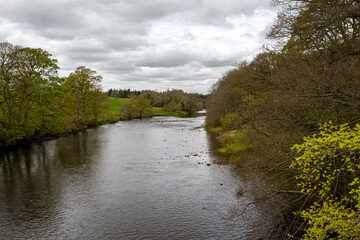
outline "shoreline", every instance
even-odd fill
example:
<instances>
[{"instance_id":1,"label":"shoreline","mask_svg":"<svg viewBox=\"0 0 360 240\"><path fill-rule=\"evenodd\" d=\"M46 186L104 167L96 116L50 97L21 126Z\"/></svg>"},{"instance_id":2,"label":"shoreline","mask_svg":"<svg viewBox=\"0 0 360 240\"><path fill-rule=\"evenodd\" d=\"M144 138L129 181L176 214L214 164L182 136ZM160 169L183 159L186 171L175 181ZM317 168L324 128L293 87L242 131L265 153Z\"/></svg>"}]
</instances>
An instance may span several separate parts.
<instances>
[{"instance_id":1,"label":"shoreline","mask_svg":"<svg viewBox=\"0 0 360 240\"><path fill-rule=\"evenodd\" d=\"M76 130L74 129L70 131L56 134L40 136L40 137L35 135L32 137L27 139L23 139L16 142L15 144L0 146L0 155L4 153L9 152L23 148L24 148L34 143L37 143L43 141L47 141L59 138L60 137L66 136L80 132L85 131L89 129L109 124L114 124L121 121L129 121L137 119L147 119L145 118L134 118L126 120L124 120L120 118L121 119L115 120L107 120L100 122L96 124L90 124L84 128L78 129ZM173 113L175 114L157 114L146 118L151 118L155 117L166 116L170 117L170 116L179 118L192 117L188 115L180 115L176 112ZM193 116L194 117L201 116L202 113L198 113Z\"/></svg>"}]
</instances>

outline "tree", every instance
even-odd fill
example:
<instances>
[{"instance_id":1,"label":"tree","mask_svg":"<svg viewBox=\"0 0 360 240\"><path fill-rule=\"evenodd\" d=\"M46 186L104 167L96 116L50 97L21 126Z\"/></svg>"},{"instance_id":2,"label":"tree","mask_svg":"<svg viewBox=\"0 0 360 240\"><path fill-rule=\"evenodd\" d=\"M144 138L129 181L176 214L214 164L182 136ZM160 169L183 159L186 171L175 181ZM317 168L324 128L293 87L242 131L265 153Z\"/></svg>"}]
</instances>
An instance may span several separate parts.
<instances>
[{"instance_id":1,"label":"tree","mask_svg":"<svg viewBox=\"0 0 360 240\"><path fill-rule=\"evenodd\" d=\"M99 114L101 114L105 104L104 102L105 100L101 90L101 85L100 85L102 78L100 75L96 75L96 71L94 71L84 66L79 66L76 70L68 76L63 84L64 89L66 93L66 97L68 101L68 107L74 110L75 114L73 117L73 121L78 125L86 125L90 123L97 124Z\"/></svg>"},{"instance_id":2,"label":"tree","mask_svg":"<svg viewBox=\"0 0 360 240\"><path fill-rule=\"evenodd\" d=\"M173 100L171 101L162 108L164 112L165 111L169 111L172 112L181 111L182 109L181 103L179 102L175 102L177 101Z\"/></svg>"},{"instance_id":3,"label":"tree","mask_svg":"<svg viewBox=\"0 0 360 240\"><path fill-rule=\"evenodd\" d=\"M201 99L197 96L193 94L189 94L185 96L184 97L181 103L182 103L183 107L182 106L183 111L185 111L189 113L189 115L191 115L195 114L196 111L199 111L203 109L204 107L204 105Z\"/></svg>"},{"instance_id":4,"label":"tree","mask_svg":"<svg viewBox=\"0 0 360 240\"><path fill-rule=\"evenodd\" d=\"M358 128L352 129L342 126L346 123L353 127L360 119L360 100L359 96L360 82L359 65L360 61L359 36L360 4L359 0L341 0L337 1L319 0L273 0L284 7L269 35L272 39L283 40L280 51L267 51L257 56L249 63L243 62L235 69L225 74L213 87L207 101L207 125L223 130L222 135L232 136L224 132L229 130L244 133L240 143L246 145L241 151L234 153L231 157L239 157L238 165L254 166L253 171L265 172L275 185L273 190L263 195L262 200L281 193L290 202L283 208L290 212L299 212L290 222L288 232L296 232L299 216L306 220L307 233L304 237L315 238L320 236L344 238L359 237L358 196L358 164L359 159L358 138L349 136L344 146L346 134L354 135L353 130L358 134ZM289 166L294 158L295 153L290 150L293 145L300 142L304 136L313 136L308 138L298 155L319 154L313 157L307 156L308 163L299 156L290 169ZM303 192L298 191L295 179L296 174L310 178L302 181L311 184L302 186ZM342 127L336 128L324 125L317 134L319 123L331 121ZM322 154L329 160L322 163L317 162ZM327 173L336 174L335 180ZM328 191L326 197L320 189ZM341 142L340 147L335 145L336 141ZM331 171L327 170L326 166L330 166ZM333 140L325 134L332 135ZM330 190L325 189L327 183Z\"/></svg>"},{"instance_id":5,"label":"tree","mask_svg":"<svg viewBox=\"0 0 360 240\"><path fill-rule=\"evenodd\" d=\"M132 96L130 99L130 103L125 105L122 109L121 112L121 118L125 120L136 118L143 118L150 117L154 115L151 104L149 99L145 98L145 96L141 95L137 96Z\"/></svg>"},{"instance_id":6,"label":"tree","mask_svg":"<svg viewBox=\"0 0 360 240\"><path fill-rule=\"evenodd\" d=\"M331 53L338 52L345 52L348 54L360 54L359 44L360 36L360 2L357 0L340 0L336 1L320 0L273 0L274 5L283 5L283 9L278 15L278 17L268 36L273 39L286 39L285 49L295 49L308 52L315 50L320 53L324 53L325 50L329 50Z\"/></svg>"},{"instance_id":7,"label":"tree","mask_svg":"<svg viewBox=\"0 0 360 240\"><path fill-rule=\"evenodd\" d=\"M61 93L60 78L57 77L57 60L51 58L51 54L41 49L24 48L7 43L0 43L0 107L2 114L0 121L1 142L5 141L7 145L18 140L32 136L36 132L41 135L47 132L54 131L58 122L57 119L61 119L60 115L56 116L59 112L58 104L54 104Z\"/></svg>"}]
</instances>

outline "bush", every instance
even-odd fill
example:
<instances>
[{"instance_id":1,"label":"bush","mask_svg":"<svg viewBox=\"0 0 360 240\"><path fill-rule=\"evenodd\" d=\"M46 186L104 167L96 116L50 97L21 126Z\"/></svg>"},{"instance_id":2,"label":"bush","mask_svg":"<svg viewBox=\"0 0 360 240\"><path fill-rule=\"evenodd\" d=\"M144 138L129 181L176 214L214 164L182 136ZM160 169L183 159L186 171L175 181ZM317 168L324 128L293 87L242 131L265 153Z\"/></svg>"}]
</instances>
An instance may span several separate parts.
<instances>
[{"instance_id":1,"label":"bush","mask_svg":"<svg viewBox=\"0 0 360 240\"><path fill-rule=\"evenodd\" d=\"M232 130L241 128L241 127L243 123L240 117L237 113L229 113L222 117L220 121L221 121L221 126L222 126L224 130Z\"/></svg>"},{"instance_id":2,"label":"bush","mask_svg":"<svg viewBox=\"0 0 360 240\"><path fill-rule=\"evenodd\" d=\"M139 96L135 96L131 97L130 102L131 103L127 104L122 108L121 113L121 117L124 121L125 120L136 118L143 118L150 117L154 115L151 104L150 105L150 100L145 98L145 97L141 95Z\"/></svg>"},{"instance_id":3,"label":"bush","mask_svg":"<svg viewBox=\"0 0 360 240\"><path fill-rule=\"evenodd\" d=\"M358 237L360 233L360 216L359 216L360 204L360 124L351 129L347 124L334 126L331 122L320 127L320 133L304 138L304 143L293 147L299 155L292 163L290 167L298 169L300 173L297 177L298 185L301 189L301 191L317 198L310 208L303 210L299 213L307 223L306 233L303 239L327 239L331 238L346 239L354 239Z\"/></svg>"},{"instance_id":4,"label":"bush","mask_svg":"<svg viewBox=\"0 0 360 240\"><path fill-rule=\"evenodd\" d=\"M236 164L239 162L240 158L238 154L242 151L246 149L245 145L242 141L245 135L242 133L238 131L233 131L222 134L220 138L221 142L222 148L219 149L219 152L224 153L230 155L230 163L232 164Z\"/></svg>"}]
</instances>

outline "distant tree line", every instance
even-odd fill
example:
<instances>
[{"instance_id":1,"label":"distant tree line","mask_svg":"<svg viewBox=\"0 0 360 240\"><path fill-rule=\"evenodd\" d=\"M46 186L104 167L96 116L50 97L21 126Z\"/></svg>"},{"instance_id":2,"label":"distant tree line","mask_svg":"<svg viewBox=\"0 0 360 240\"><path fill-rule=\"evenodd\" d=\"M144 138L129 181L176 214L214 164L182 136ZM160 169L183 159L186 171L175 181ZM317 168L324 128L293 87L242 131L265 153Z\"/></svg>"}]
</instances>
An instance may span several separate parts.
<instances>
[{"instance_id":1,"label":"distant tree line","mask_svg":"<svg viewBox=\"0 0 360 240\"><path fill-rule=\"evenodd\" d=\"M162 107L164 111L183 111L188 112L191 116L197 111L203 110L205 102L206 96L201 94L195 93L185 93L183 90L169 90L162 92L158 92L149 90L141 91L141 95L150 100L150 104L155 107Z\"/></svg>"},{"instance_id":2,"label":"distant tree line","mask_svg":"<svg viewBox=\"0 0 360 240\"><path fill-rule=\"evenodd\" d=\"M9 43L0 43L0 147L6 145L13 144L21 140L73 131L85 128L91 125L97 125L100 117L104 114L106 100L106 96L102 93L102 89L100 84L102 79L96 72L83 66L79 67L66 78L62 78L58 77L57 72L59 69L56 59L51 58L51 54L39 48L26 48L19 46L15 46Z\"/></svg>"},{"instance_id":3,"label":"distant tree line","mask_svg":"<svg viewBox=\"0 0 360 240\"><path fill-rule=\"evenodd\" d=\"M209 127L240 133L239 147L232 154L233 162L239 165L250 162L257 170L264 171L271 176L283 176L282 181L267 196L283 193L292 200L285 208L293 217L284 237L311 239L358 239L360 235L360 141L359 137L360 111L360 2L355 0L324 1L292 0L276 0L272 2L283 7L268 37L277 42L274 46L258 55L250 62L243 61L235 68L222 77L212 88L206 104L207 110L207 123Z\"/></svg>"},{"instance_id":4,"label":"distant tree line","mask_svg":"<svg viewBox=\"0 0 360 240\"><path fill-rule=\"evenodd\" d=\"M130 98L132 96L136 96L140 95L141 91L134 90L128 89L112 89L112 88L107 91L107 95L108 97L121 98Z\"/></svg>"},{"instance_id":5,"label":"distant tree line","mask_svg":"<svg viewBox=\"0 0 360 240\"><path fill-rule=\"evenodd\" d=\"M145 105L155 107L161 107L164 111L173 112L177 112L182 111L186 112L190 115L192 115L197 111L203 110L205 102L206 96L201 94L193 93L186 93L181 90L168 90L163 92L159 92L151 90L135 91L137 90L119 90L111 89L107 92L109 96L122 98L124 96L131 99L131 103L122 110L122 119L126 119L146 117L152 116L154 113L151 111L140 111Z\"/></svg>"}]
</instances>

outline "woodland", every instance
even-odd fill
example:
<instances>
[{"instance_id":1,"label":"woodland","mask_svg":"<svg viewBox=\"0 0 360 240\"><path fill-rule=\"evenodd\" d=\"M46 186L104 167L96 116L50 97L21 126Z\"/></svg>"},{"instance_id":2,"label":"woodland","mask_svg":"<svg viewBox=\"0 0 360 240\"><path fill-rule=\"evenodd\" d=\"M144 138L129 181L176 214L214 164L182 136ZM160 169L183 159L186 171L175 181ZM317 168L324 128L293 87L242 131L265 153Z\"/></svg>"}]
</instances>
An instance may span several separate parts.
<instances>
[{"instance_id":1,"label":"woodland","mask_svg":"<svg viewBox=\"0 0 360 240\"><path fill-rule=\"evenodd\" d=\"M268 177L265 183L271 183L274 187L256 200L260 202L280 194L286 201L279 213L287 217L287 227L283 238L320 239L360 239L360 49L360 1L356 0L273 0L274 4L282 9L268 35L271 45L264 47L264 51L256 56L252 61L239 63L237 67L225 74L212 88L207 100L207 126L219 134L222 144L221 151L230 156L230 162L240 167L247 167L253 170L265 173Z\"/></svg>"},{"instance_id":2,"label":"woodland","mask_svg":"<svg viewBox=\"0 0 360 240\"><path fill-rule=\"evenodd\" d=\"M2 146L14 144L21 140L40 137L47 135L55 135L61 133L84 129L89 126L97 123L104 113L105 99L100 85L102 78L94 71L83 66L79 67L66 78L60 78L57 74L59 68L57 64L57 60L52 58L48 52L41 49L37 49L17 46L5 42L0 44L0 146Z\"/></svg>"}]
</instances>

